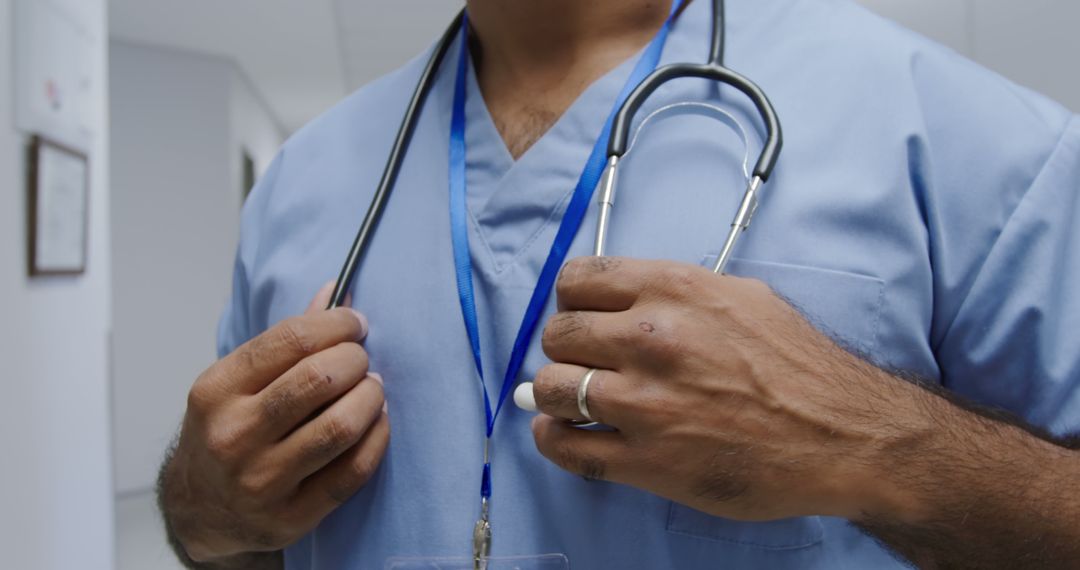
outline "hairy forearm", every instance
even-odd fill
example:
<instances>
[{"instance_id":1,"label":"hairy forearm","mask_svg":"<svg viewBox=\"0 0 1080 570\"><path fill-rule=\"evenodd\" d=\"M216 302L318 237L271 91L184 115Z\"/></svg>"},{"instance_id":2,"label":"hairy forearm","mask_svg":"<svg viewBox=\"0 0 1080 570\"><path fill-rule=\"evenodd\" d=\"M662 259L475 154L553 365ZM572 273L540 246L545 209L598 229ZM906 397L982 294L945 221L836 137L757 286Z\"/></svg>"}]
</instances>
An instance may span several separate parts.
<instances>
[{"instance_id":1,"label":"hairy forearm","mask_svg":"<svg viewBox=\"0 0 1080 570\"><path fill-rule=\"evenodd\" d=\"M170 533L169 542L181 563L187 568L193 570L280 570L284 568L283 552L279 551L264 553L252 553L239 555L223 560L202 563L192 560L186 553L184 549L175 536Z\"/></svg>"},{"instance_id":2,"label":"hairy forearm","mask_svg":"<svg viewBox=\"0 0 1080 570\"><path fill-rule=\"evenodd\" d=\"M169 465L172 461L175 450L175 441L167 451L157 481L157 497L159 509L162 514L168 543L181 563L187 568L193 570L280 570L284 568L284 559L282 551L246 553L215 561L201 562L192 559L177 534L174 527L175 507L169 499L168 487L172 483L169 479Z\"/></svg>"},{"instance_id":3,"label":"hairy forearm","mask_svg":"<svg viewBox=\"0 0 1080 570\"><path fill-rule=\"evenodd\" d=\"M938 391L904 382L905 386L896 388L906 400L899 413L907 414L898 424L920 423L925 429L919 431L919 437L892 440L899 443L881 453L877 484L883 501L863 512L855 523L920 568L1038 569L1076 567L1080 562L1080 472L1080 455L1074 442L1058 440L999 412L981 409Z\"/></svg>"}]
</instances>

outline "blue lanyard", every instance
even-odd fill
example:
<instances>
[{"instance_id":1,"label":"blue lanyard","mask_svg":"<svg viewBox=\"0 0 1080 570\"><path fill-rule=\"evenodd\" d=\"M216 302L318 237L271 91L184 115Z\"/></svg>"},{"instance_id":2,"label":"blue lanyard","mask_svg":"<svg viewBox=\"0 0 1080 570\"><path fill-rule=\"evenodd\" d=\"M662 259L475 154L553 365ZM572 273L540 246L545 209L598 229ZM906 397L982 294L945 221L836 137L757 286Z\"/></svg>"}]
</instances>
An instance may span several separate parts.
<instances>
[{"instance_id":1,"label":"blue lanyard","mask_svg":"<svg viewBox=\"0 0 1080 570\"><path fill-rule=\"evenodd\" d=\"M466 171L465 112L469 58L468 45L468 17L463 19L452 115L449 148L449 175L451 228L457 287L464 322L468 335L484 401L487 440L491 439L498 415L512 390L555 280L588 208L589 202L605 166L606 133L610 132L615 115L632 90L657 67L673 18L681 4L679 0L673 2L671 14L641 56L618 96L581 174L529 302L518 331L498 398L493 408L484 378L469 245L466 209ZM491 491L489 459L485 451L481 493L483 499L489 499Z\"/></svg>"}]
</instances>

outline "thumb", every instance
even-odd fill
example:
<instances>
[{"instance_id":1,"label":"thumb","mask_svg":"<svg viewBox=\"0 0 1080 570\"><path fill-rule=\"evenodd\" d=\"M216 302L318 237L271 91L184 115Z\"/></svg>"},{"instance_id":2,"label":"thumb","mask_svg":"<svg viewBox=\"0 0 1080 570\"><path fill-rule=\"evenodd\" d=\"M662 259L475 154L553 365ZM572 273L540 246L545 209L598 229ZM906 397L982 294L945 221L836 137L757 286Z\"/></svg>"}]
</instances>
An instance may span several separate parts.
<instances>
[{"instance_id":1,"label":"thumb","mask_svg":"<svg viewBox=\"0 0 1080 570\"><path fill-rule=\"evenodd\" d=\"M336 285L336 281L329 281L320 288L305 311L305 315L325 310L330 302ZM348 294L345 299L345 306L351 306L351 294Z\"/></svg>"}]
</instances>

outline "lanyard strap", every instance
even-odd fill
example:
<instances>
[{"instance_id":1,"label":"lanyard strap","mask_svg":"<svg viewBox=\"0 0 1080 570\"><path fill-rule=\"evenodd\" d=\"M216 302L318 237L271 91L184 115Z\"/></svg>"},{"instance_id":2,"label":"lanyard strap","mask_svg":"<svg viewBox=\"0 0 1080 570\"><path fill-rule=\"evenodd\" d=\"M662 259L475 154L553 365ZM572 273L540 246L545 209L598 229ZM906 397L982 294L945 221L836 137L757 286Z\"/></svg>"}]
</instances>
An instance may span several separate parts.
<instances>
[{"instance_id":1,"label":"lanyard strap","mask_svg":"<svg viewBox=\"0 0 1080 570\"><path fill-rule=\"evenodd\" d=\"M618 96L580 176L520 325L496 403L493 408L484 378L468 236L466 196L466 174L465 109L467 94L467 77L469 61L467 14L463 21L454 95L449 147L449 172L451 228L457 287L464 322L468 335L484 401L486 436L491 439L497 417L514 385L555 280L588 208L591 197L604 169L606 140L603 135L610 132L614 117L633 89L657 67L673 18L682 2L674 1L668 18L641 56ZM483 491L485 497L490 495L490 487L486 456Z\"/></svg>"}]
</instances>

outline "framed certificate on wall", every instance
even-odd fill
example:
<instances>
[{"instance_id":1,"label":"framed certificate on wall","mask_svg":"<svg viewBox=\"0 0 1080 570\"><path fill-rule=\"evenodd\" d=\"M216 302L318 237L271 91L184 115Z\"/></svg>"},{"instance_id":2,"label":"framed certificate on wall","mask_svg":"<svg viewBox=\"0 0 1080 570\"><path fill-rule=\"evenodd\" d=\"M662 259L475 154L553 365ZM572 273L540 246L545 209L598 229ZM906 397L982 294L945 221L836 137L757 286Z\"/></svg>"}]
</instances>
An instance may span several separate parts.
<instances>
[{"instance_id":1,"label":"framed certificate on wall","mask_svg":"<svg viewBox=\"0 0 1080 570\"><path fill-rule=\"evenodd\" d=\"M80 274L85 271L87 259L89 162L85 154L36 135L31 142L29 165L29 208L28 214L29 272L31 276Z\"/></svg>"}]
</instances>

